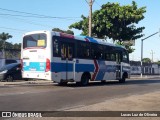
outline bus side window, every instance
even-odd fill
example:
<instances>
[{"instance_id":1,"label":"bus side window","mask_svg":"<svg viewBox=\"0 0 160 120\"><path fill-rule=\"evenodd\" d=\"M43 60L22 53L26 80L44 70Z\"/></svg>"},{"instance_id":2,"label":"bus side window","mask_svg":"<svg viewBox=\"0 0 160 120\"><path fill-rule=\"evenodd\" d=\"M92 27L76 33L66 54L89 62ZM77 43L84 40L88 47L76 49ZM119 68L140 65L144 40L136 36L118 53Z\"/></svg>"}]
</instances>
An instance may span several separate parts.
<instances>
[{"instance_id":1,"label":"bus side window","mask_svg":"<svg viewBox=\"0 0 160 120\"><path fill-rule=\"evenodd\" d=\"M125 52L123 51L122 61L126 63L129 63L129 58L127 52Z\"/></svg>"},{"instance_id":2,"label":"bus side window","mask_svg":"<svg viewBox=\"0 0 160 120\"><path fill-rule=\"evenodd\" d=\"M113 48L110 46L105 46L104 50L105 48L104 52L105 50L105 60L108 61L113 61L114 59L113 49L112 51Z\"/></svg>"},{"instance_id":3,"label":"bus side window","mask_svg":"<svg viewBox=\"0 0 160 120\"><path fill-rule=\"evenodd\" d=\"M116 61L117 63L121 63L122 59L121 58L121 53L122 52L118 51L116 53Z\"/></svg>"},{"instance_id":4,"label":"bus side window","mask_svg":"<svg viewBox=\"0 0 160 120\"><path fill-rule=\"evenodd\" d=\"M78 58L83 58L81 59L85 58L83 59L89 59L90 57L90 44L85 42L80 41L76 42L78 43L78 47L76 48L78 48L77 53Z\"/></svg>"},{"instance_id":5,"label":"bus side window","mask_svg":"<svg viewBox=\"0 0 160 120\"><path fill-rule=\"evenodd\" d=\"M70 46L68 46L68 58L71 60L73 57L73 48Z\"/></svg>"},{"instance_id":6,"label":"bus side window","mask_svg":"<svg viewBox=\"0 0 160 120\"><path fill-rule=\"evenodd\" d=\"M98 47L98 45L94 43L92 43L91 46L91 53L92 59L99 59L101 55L100 54Z\"/></svg>"},{"instance_id":7,"label":"bus side window","mask_svg":"<svg viewBox=\"0 0 160 120\"><path fill-rule=\"evenodd\" d=\"M60 57L59 44L58 39L55 38L53 42L53 56L58 57Z\"/></svg>"},{"instance_id":8,"label":"bus side window","mask_svg":"<svg viewBox=\"0 0 160 120\"><path fill-rule=\"evenodd\" d=\"M93 59L96 59L97 58L96 54L97 55L95 50L92 48L91 53Z\"/></svg>"},{"instance_id":9,"label":"bus side window","mask_svg":"<svg viewBox=\"0 0 160 120\"><path fill-rule=\"evenodd\" d=\"M66 58L66 48L65 44L61 44L61 58L64 59Z\"/></svg>"},{"instance_id":10,"label":"bus side window","mask_svg":"<svg viewBox=\"0 0 160 120\"><path fill-rule=\"evenodd\" d=\"M111 56L111 61L116 61L116 57L115 54L112 53Z\"/></svg>"},{"instance_id":11,"label":"bus side window","mask_svg":"<svg viewBox=\"0 0 160 120\"><path fill-rule=\"evenodd\" d=\"M105 53L105 60L110 61L111 59L110 53Z\"/></svg>"},{"instance_id":12,"label":"bus side window","mask_svg":"<svg viewBox=\"0 0 160 120\"><path fill-rule=\"evenodd\" d=\"M96 51L96 53L97 59L102 60L104 59L104 46L102 45L98 45Z\"/></svg>"}]
</instances>

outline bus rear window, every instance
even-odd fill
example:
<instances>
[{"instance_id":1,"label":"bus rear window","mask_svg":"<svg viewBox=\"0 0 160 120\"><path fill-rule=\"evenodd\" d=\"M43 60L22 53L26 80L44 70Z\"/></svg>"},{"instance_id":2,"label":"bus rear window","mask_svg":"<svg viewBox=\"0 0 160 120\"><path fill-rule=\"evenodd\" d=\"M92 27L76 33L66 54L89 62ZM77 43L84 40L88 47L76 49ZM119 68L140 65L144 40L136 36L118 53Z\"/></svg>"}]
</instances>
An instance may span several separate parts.
<instances>
[{"instance_id":1,"label":"bus rear window","mask_svg":"<svg viewBox=\"0 0 160 120\"><path fill-rule=\"evenodd\" d=\"M40 34L33 34L24 36L23 41L23 49L30 47L46 47L46 41L47 39L46 34L42 33Z\"/></svg>"}]
</instances>

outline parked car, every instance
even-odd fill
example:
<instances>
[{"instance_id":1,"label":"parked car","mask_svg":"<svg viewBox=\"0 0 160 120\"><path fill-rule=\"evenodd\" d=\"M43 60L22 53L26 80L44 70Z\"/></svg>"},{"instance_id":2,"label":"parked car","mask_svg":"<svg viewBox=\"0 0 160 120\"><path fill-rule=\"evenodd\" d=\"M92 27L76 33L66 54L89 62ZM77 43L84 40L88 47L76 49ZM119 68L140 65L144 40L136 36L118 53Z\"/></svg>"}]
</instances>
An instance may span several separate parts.
<instances>
[{"instance_id":1,"label":"parked car","mask_svg":"<svg viewBox=\"0 0 160 120\"><path fill-rule=\"evenodd\" d=\"M0 59L0 70L3 66L13 63L20 63L20 60L12 59Z\"/></svg>"},{"instance_id":2,"label":"parked car","mask_svg":"<svg viewBox=\"0 0 160 120\"><path fill-rule=\"evenodd\" d=\"M0 71L0 80L4 80L9 81L18 80L22 79L21 66L21 64L19 63L13 63L6 65L1 68Z\"/></svg>"}]
</instances>

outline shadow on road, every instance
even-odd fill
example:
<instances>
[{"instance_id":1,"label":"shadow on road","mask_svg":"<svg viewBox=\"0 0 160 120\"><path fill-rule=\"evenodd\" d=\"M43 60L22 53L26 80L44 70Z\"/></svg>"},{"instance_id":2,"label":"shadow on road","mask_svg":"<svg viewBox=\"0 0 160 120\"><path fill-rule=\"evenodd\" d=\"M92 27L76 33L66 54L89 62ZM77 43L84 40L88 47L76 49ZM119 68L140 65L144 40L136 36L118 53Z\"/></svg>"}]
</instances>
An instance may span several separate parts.
<instances>
[{"instance_id":1,"label":"shadow on road","mask_svg":"<svg viewBox=\"0 0 160 120\"><path fill-rule=\"evenodd\" d=\"M135 80L126 80L126 82L124 83L119 83L119 81L109 81L103 82L97 81L99 82L95 81L97 82L91 82L86 86L85 87L90 87L101 86L113 86L116 85L114 86L118 85L122 85L120 86L125 85L134 85L132 84L139 85L144 85L151 84L160 83L160 80L156 79L158 80L154 79L152 79L148 80L150 79L146 80L139 79ZM76 84L77 83L68 83L68 84L64 86L59 86L62 87L84 87ZM54 86L58 86L56 83Z\"/></svg>"},{"instance_id":2,"label":"shadow on road","mask_svg":"<svg viewBox=\"0 0 160 120\"><path fill-rule=\"evenodd\" d=\"M115 80L103 82L99 81L91 82L86 86L84 87L88 87L103 86L122 86L126 85L124 86L131 85L146 85L160 83L160 79L159 78L157 79L135 79L137 80L129 79L125 81L127 82L123 83L118 83L120 82ZM44 87L45 85L45 89L47 86L47 88L58 87L72 87L76 88L83 87L85 86L81 86L75 83L76 82L72 83L67 83L69 84L62 86L60 86L56 83L50 82L44 83L46 82L42 83L31 82L23 83L17 83L17 85L15 81L13 85L13 83L11 84L12 83L8 83L4 86L17 86L34 87L32 86L37 87ZM1 87L2 89L2 86Z\"/></svg>"}]
</instances>

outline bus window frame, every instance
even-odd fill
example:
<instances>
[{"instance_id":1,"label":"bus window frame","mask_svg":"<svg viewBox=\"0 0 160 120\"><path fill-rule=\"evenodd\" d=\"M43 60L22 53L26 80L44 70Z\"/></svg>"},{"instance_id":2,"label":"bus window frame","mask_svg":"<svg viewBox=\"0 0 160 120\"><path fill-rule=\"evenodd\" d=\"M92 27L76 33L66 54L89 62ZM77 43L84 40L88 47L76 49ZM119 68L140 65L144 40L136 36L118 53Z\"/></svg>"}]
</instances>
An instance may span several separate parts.
<instances>
[{"instance_id":1,"label":"bus window frame","mask_svg":"<svg viewBox=\"0 0 160 120\"><path fill-rule=\"evenodd\" d=\"M118 62L122 62L129 63L129 56L126 50L122 48L114 46L104 45L96 43L88 42L75 39L71 38L64 37L58 36L52 36L53 48L53 56L56 57L61 57L61 46L62 42L73 43L74 45L73 52L72 50L73 54L72 58L87 59L92 59L108 61L115 61L115 62L117 61L116 56L117 51L120 55L120 61ZM89 47L89 56L87 57L79 56L80 50L80 43L85 44ZM54 39L57 39L58 41L58 55L54 55ZM92 50L94 50L94 52L99 53L97 52L102 52L102 58L99 57L94 55ZM127 57L127 60L125 60L124 61L123 56L125 53ZM100 51L99 50L99 46L104 48ZM106 54L108 54L109 58L107 58Z\"/></svg>"},{"instance_id":2,"label":"bus window frame","mask_svg":"<svg viewBox=\"0 0 160 120\"><path fill-rule=\"evenodd\" d=\"M53 36L52 39L52 43L53 53L53 57L60 57L61 55L60 56L61 51L59 50L61 50L60 46L61 48L60 43L60 39L57 37ZM58 54L56 53L55 55L54 49L55 51L55 47L54 42L56 39L58 42Z\"/></svg>"},{"instance_id":3,"label":"bus window frame","mask_svg":"<svg viewBox=\"0 0 160 120\"><path fill-rule=\"evenodd\" d=\"M74 45L73 48L73 52L72 50L73 55L72 53L72 59L75 58L75 51L74 53L75 49L75 40L71 38L64 37L58 36L52 36L52 44L53 42L52 46L53 52L53 57L62 57L62 54L61 47L63 43L67 43L69 46L69 44L73 44ZM58 41L58 55L55 55L54 52L54 40L57 39ZM67 52L66 54L68 54ZM65 57L67 57L66 55ZM64 59L65 59L65 58L64 57Z\"/></svg>"},{"instance_id":4,"label":"bus window frame","mask_svg":"<svg viewBox=\"0 0 160 120\"><path fill-rule=\"evenodd\" d=\"M76 57L80 59L91 59L91 46L89 42L82 41L78 40L76 40ZM85 44L87 49L90 48L89 49L89 56L87 56L87 50L86 53L86 57L81 50L83 49L80 48L82 48L81 44ZM89 48L87 48L87 47L88 47ZM84 51L85 50L83 50L83 51ZM83 53L80 53L81 52ZM82 56L82 54L83 54L83 55Z\"/></svg>"},{"instance_id":5,"label":"bus window frame","mask_svg":"<svg viewBox=\"0 0 160 120\"><path fill-rule=\"evenodd\" d=\"M32 48L46 48L47 46L47 34L45 33L37 33L33 34L25 35L23 38L23 49ZM41 38L36 40L34 38L33 40L33 35L45 35L45 40L44 38L45 42L45 46L38 46L37 44L38 40L41 40ZM36 46L32 46L28 47L27 45L27 41L35 41L36 42ZM26 37L31 37L32 39L25 40ZM24 47L24 45L25 45L25 46ZM26 48L26 46L27 46L27 47Z\"/></svg>"},{"instance_id":6,"label":"bus window frame","mask_svg":"<svg viewBox=\"0 0 160 120\"><path fill-rule=\"evenodd\" d=\"M129 55L127 51L125 50L123 50L122 53L122 62L127 63L129 63ZM127 57L124 61L124 52Z\"/></svg>"}]
</instances>

